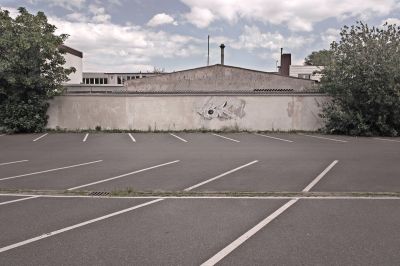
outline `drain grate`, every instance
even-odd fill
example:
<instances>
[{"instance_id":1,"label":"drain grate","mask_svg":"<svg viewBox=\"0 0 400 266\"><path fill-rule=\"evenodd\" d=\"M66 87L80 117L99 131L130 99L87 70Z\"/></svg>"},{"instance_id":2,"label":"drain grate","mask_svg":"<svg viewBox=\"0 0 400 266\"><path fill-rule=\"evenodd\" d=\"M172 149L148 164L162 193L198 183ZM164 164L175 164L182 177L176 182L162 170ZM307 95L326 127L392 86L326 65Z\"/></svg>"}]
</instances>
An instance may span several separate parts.
<instances>
[{"instance_id":1,"label":"drain grate","mask_svg":"<svg viewBox=\"0 0 400 266\"><path fill-rule=\"evenodd\" d=\"M106 196L110 195L110 192L105 192L95 191L90 193L89 192L89 196Z\"/></svg>"}]
</instances>

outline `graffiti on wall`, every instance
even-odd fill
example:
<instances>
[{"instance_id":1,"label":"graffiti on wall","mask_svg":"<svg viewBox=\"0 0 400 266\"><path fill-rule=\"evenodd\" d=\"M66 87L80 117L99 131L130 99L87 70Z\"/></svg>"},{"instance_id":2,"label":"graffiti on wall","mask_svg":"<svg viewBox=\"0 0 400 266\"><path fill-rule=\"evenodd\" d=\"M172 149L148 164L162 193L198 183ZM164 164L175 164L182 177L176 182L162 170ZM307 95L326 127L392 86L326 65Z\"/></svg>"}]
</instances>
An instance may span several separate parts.
<instances>
[{"instance_id":1,"label":"graffiti on wall","mask_svg":"<svg viewBox=\"0 0 400 266\"><path fill-rule=\"evenodd\" d=\"M245 101L230 97L208 97L197 109L197 113L207 120L216 119L222 120L226 120L238 118L241 118L245 116Z\"/></svg>"}]
</instances>

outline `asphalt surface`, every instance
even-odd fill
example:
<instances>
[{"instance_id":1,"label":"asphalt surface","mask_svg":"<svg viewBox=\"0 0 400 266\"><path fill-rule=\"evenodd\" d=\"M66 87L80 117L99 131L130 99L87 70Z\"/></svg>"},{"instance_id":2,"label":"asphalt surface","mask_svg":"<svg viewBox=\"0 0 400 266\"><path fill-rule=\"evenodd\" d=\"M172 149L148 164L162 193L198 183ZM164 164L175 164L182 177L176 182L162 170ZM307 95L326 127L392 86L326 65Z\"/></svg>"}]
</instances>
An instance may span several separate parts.
<instances>
[{"instance_id":1,"label":"asphalt surface","mask_svg":"<svg viewBox=\"0 0 400 266\"><path fill-rule=\"evenodd\" d=\"M0 194L0 265L199 265L205 261L227 265L400 265L399 245L400 198L316 198L310 199L284 198L166 198L64 197L21 195L18 190L58 191L98 191L115 192L127 190L155 192L180 192L186 189L195 192L278 192L318 192L324 195L334 192L365 192L365 195L377 193L400 192L400 138L357 138L353 137L275 133L264 136L247 133L213 135L209 133L173 133L187 142L166 133L132 133L135 142L126 134L90 133L84 142L85 133L51 133L35 141L41 134L0 136L0 190L14 190L15 196Z\"/></svg>"}]
</instances>

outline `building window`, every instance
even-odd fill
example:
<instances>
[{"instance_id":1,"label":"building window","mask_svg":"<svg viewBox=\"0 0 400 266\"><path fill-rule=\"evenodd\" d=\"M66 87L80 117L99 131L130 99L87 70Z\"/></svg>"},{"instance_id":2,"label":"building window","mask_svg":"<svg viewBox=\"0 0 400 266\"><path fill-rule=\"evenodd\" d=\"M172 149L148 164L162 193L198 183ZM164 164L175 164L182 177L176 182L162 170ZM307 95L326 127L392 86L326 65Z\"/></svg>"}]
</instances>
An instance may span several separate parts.
<instances>
[{"instance_id":1,"label":"building window","mask_svg":"<svg viewBox=\"0 0 400 266\"><path fill-rule=\"evenodd\" d=\"M94 84L94 78L90 78L90 84Z\"/></svg>"},{"instance_id":2,"label":"building window","mask_svg":"<svg viewBox=\"0 0 400 266\"><path fill-rule=\"evenodd\" d=\"M118 76L117 79L117 84L122 84L122 81L121 76Z\"/></svg>"},{"instance_id":3,"label":"building window","mask_svg":"<svg viewBox=\"0 0 400 266\"><path fill-rule=\"evenodd\" d=\"M298 74L298 77L304 79L310 79L311 77L311 75L309 74Z\"/></svg>"},{"instance_id":4,"label":"building window","mask_svg":"<svg viewBox=\"0 0 400 266\"><path fill-rule=\"evenodd\" d=\"M108 79L106 78L104 78L104 84L108 84Z\"/></svg>"}]
</instances>

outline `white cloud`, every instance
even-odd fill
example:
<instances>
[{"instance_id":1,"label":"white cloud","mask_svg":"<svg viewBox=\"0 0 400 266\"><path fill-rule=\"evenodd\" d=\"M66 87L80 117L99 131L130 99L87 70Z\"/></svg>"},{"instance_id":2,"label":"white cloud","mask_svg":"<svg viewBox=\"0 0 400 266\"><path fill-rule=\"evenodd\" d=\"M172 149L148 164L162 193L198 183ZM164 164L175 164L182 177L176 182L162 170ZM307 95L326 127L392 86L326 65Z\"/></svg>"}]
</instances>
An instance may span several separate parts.
<instances>
[{"instance_id":1,"label":"white cloud","mask_svg":"<svg viewBox=\"0 0 400 266\"><path fill-rule=\"evenodd\" d=\"M363 18L371 16L384 16L395 10L400 8L397 0L354 0L350 1L344 0L321 0L317 1L311 0L282 0L280 1L272 0L180 0L190 8L190 12L184 15L189 22L200 28L204 28L208 26L215 20L224 20L230 23L235 23L240 19L244 19L248 21L259 21L265 23L270 23L276 25L282 24L287 25L290 30L297 31L311 31L315 23L330 18L336 18L341 19L350 17Z\"/></svg>"},{"instance_id":2,"label":"white cloud","mask_svg":"<svg viewBox=\"0 0 400 266\"><path fill-rule=\"evenodd\" d=\"M239 37L237 41L232 44L232 47L236 49L246 49L250 51L258 48L262 48L270 50L277 50L282 47L289 48L300 48L313 41L313 37L299 36L294 36L296 35L286 37L277 32L263 32L256 26L251 26L245 25L243 33Z\"/></svg>"},{"instance_id":3,"label":"white cloud","mask_svg":"<svg viewBox=\"0 0 400 266\"><path fill-rule=\"evenodd\" d=\"M69 10L79 9L83 8L86 3L86 0L29 0L28 2L35 4L40 2L49 4L51 6L59 6Z\"/></svg>"},{"instance_id":4,"label":"white cloud","mask_svg":"<svg viewBox=\"0 0 400 266\"><path fill-rule=\"evenodd\" d=\"M385 24L386 21L389 24L397 24L395 25L400 26L400 19L398 18L388 18L384 20L381 23L381 25Z\"/></svg>"},{"instance_id":5,"label":"white cloud","mask_svg":"<svg viewBox=\"0 0 400 266\"><path fill-rule=\"evenodd\" d=\"M195 25L199 28L204 28L208 26L215 18L214 14L208 9L206 8L201 8L194 6L193 8L192 6L190 13L185 14L186 19L191 23Z\"/></svg>"},{"instance_id":6,"label":"white cloud","mask_svg":"<svg viewBox=\"0 0 400 266\"><path fill-rule=\"evenodd\" d=\"M66 43L68 45L83 52L84 56L84 71L135 71L144 70L139 68L144 66L148 69L152 69L152 58L174 58L179 57L183 58L197 55L203 53L199 47L200 40L187 35L172 34L161 31L154 31L131 25L119 25L111 23L76 22L68 21L50 16L49 21L58 27L57 34L66 33L70 35Z\"/></svg>"},{"instance_id":7,"label":"white cloud","mask_svg":"<svg viewBox=\"0 0 400 266\"><path fill-rule=\"evenodd\" d=\"M338 29L332 28L328 28L325 32L321 34L321 39L325 48L323 49L327 49L329 48L331 43L338 40L340 36L340 30Z\"/></svg>"},{"instance_id":8,"label":"white cloud","mask_svg":"<svg viewBox=\"0 0 400 266\"><path fill-rule=\"evenodd\" d=\"M172 24L176 26L178 24L174 19L173 17L167 14L163 13L161 13L154 15L147 24L148 26L153 27L159 26L165 24Z\"/></svg>"},{"instance_id":9,"label":"white cloud","mask_svg":"<svg viewBox=\"0 0 400 266\"><path fill-rule=\"evenodd\" d=\"M18 16L19 15L19 11L16 8L8 7L3 6L3 7L0 6L1 9L3 10L7 10L9 12L9 16L12 18L14 18Z\"/></svg>"}]
</instances>

